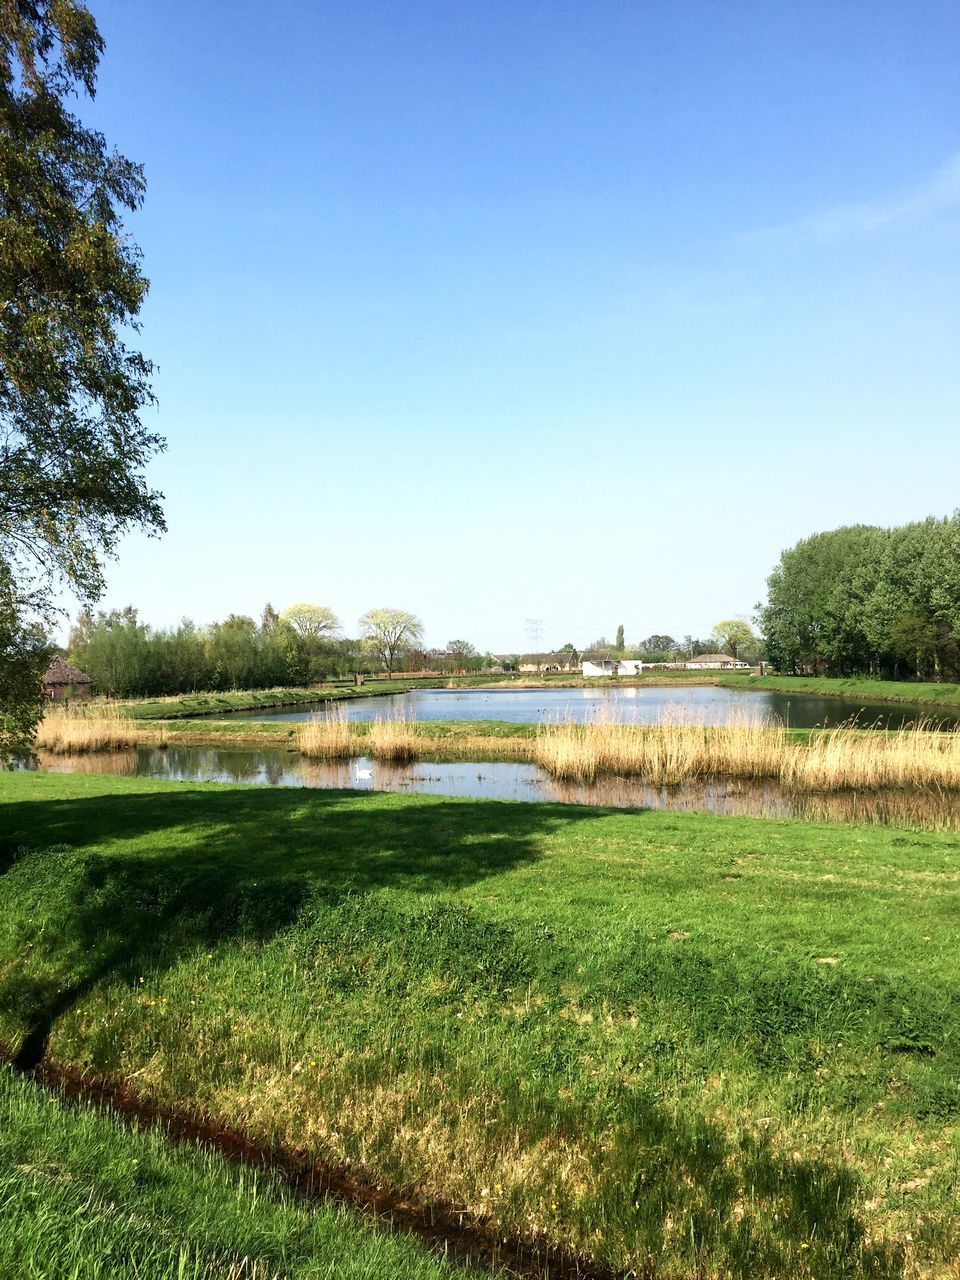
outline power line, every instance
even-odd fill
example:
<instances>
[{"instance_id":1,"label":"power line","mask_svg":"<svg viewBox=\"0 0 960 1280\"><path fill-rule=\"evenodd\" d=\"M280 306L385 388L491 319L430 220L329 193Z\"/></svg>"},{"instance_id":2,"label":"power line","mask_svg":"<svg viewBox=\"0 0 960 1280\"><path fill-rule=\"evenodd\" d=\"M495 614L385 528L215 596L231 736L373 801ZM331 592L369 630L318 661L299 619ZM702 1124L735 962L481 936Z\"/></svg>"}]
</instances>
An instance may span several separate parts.
<instances>
[{"instance_id":1,"label":"power line","mask_svg":"<svg viewBox=\"0 0 960 1280\"><path fill-rule=\"evenodd\" d=\"M528 618L525 623L528 641L531 653L535 653L540 652L540 645L542 644L543 626L542 618Z\"/></svg>"}]
</instances>

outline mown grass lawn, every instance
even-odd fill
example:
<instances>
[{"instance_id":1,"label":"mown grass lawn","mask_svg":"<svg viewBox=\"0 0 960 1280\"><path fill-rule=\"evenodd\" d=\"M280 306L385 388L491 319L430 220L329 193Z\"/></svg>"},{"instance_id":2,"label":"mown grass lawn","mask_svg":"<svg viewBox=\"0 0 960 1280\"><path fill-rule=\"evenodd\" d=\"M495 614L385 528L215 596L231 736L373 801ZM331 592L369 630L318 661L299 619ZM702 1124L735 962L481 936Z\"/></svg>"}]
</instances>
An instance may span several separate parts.
<instances>
[{"instance_id":1,"label":"mown grass lawn","mask_svg":"<svg viewBox=\"0 0 960 1280\"><path fill-rule=\"evenodd\" d=\"M722 673L719 683L726 687L776 691L800 695L839 696L852 699L862 698L865 702L884 701L915 703L930 703L931 717L935 719L935 706L956 706L960 701L960 684L946 683L878 680L855 677L758 676L733 672Z\"/></svg>"},{"instance_id":2,"label":"mown grass lawn","mask_svg":"<svg viewBox=\"0 0 960 1280\"><path fill-rule=\"evenodd\" d=\"M0 1274L7 1280L275 1280L330 1280L475 1280L479 1274L444 1263L411 1240L386 1234L345 1211L328 1206L312 1207L292 1198L268 1172L234 1168L217 1154L171 1144L160 1130L144 1134L127 1129L109 1114L62 1104L60 1098L0 1066Z\"/></svg>"},{"instance_id":3,"label":"mown grass lawn","mask_svg":"<svg viewBox=\"0 0 960 1280\"><path fill-rule=\"evenodd\" d=\"M941 834L780 821L335 792L275 791L89 776L5 774L0 781L0 842L7 852L0 888L0 1038L135 1083L160 1101L196 1106L251 1133L441 1195L522 1234L540 1233L612 1264L668 1276L953 1276L960 1251L958 1189L960 1050L958 840Z\"/></svg>"}]
</instances>

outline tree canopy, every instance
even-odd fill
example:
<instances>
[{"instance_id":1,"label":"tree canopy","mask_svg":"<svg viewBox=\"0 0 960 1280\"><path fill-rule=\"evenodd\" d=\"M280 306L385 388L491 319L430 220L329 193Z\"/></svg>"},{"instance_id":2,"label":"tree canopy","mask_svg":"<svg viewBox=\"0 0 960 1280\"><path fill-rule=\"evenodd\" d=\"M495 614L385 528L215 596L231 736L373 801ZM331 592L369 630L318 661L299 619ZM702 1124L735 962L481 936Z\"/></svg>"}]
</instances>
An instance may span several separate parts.
<instances>
[{"instance_id":1,"label":"tree canopy","mask_svg":"<svg viewBox=\"0 0 960 1280\"><path fill-rule=\"evenodd\" d=\"M770 660L786 672L816 671L831 675L871 675L884 678L944 679L960 677L960 512L944 519L933 518L888 529L858 524L811 536L784 552L768 581L768 600L760 615Z\"/></svg>"},{"instance_id":2,"label":"tree canopy","mask_svg":"<svg viewBox=\"0 0 960 1280\"><path fill-rule=\"evenodd\" d=\"M754 661L758 655L759 643L749 623L742 619L734 618L720 621L713 628L711 636L721 650L736 658L750 662Z\"/></svg>"},{"instance_id":3,"label":"tree canopy","mask_svg":"<svg viewBox=\"0 0 960 1280\"><path fill-rule=\"evenodd\" d=\"M126 531L137 527L155 533L165 528L158 494L147 486L143 469L164 442L142 424L140 413L152 403L150 362L129 344L148 287L138 251L125 232L122 216L141 205L145 184L141 168L109 148L102 134L87 128L66 109L66 98L84 93L92 97L103 44L91 13L76 0L9 0L0 7L0 597L0 686L32 690L32 716L39 714L39 680L34 684L36 623L51 617L59 586L68 585L84 600L94 600L104 587L103 562ZM14 740L7 730L0 739L0 751Z\"/></svg>"},{"instance_id":4,"label":"tree canopy","mask_svg":"<svg viewBox=\"0 0 960 1280\"><path fill-rule=\"evenodd\" d=\"M375 608L367 611L360 619L361 632L366 643L384 664L388 673L392 674L398 652L417 645L422 641L423 627L419 618L410 612L393 608Z\"/></svg>"},{"instance_id":5,"label":"tree canopy","mask_svg":"<svg viewBox=\"0 0 960 1280\"><path fill-rule=\"evenodd\" d=\"M328 606L308 603L296 603L284 609L280 615L280 620L289 624L302 639L317 639L322 637L335 635L340 629L340 622L334 610Z\"/></svg>"}]
</instances>

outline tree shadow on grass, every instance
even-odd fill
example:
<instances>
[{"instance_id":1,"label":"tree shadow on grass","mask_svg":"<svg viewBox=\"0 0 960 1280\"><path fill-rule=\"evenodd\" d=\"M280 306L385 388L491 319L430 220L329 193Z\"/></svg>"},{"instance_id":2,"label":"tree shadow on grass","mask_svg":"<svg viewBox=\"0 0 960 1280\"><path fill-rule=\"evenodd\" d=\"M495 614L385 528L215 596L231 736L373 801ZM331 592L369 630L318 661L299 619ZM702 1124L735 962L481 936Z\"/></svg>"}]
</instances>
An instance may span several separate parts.
<instances>
[{"instance_id":1,"label":"tree shadow on grass","mask_svg":"<svg viewBox=\"0 0 960 1280\"><path fill-rule=\"evenodd\" d=\"M245 940L265 942L310 914L311 902L344 903L344 919L358 896L387 889L425 896L461 889L541 859L546 838L604 815L584 808L332 792L242 790L216 787L137 788L128 784L94 795L5 804L0 849L0 1002L21 1028L18 1065L29 1069L42 1059L57 1021L103 982L134 981L148 969L164 968L195 950ZM791 1160L760 1140L735 1147L719 1125L702 1117L679 1118L657 1099L622 1097L612 1147L602 1159L618 1169L612 1184L606 1179L589 1214L598 1224L618 1225L649 1246L651 1259L667 1248L670 1229L689 1231L692 1260L725 1258L732 1275L783 1274L894 1277L903 1273L902 1253L868 1242L855 1212L862 1190L854 1173L816 1159ZM776 1230L765 1229L762 1205L783 1215ZM442 921L438 922L436 947L443 953ZM529 1141L535 1139L529 1115L523 1123Z\"/></svg>"},{"instance_id":2,"label":"tree shadow on grass","mask_svg":"<svg viewBox=\"0 0 960 1280\"><path fill-rule=\"evenodd\" d=\"M0 986L0 1001L25 1029L17 1055L18 1066L29 1068L41 1061L58 1018L110 976L133 980L144 968L171 965L191 949L242 939L264 942L297 919L309 897L320 894L325 900L390 888L428 895L460 889L542 856L542 837L563 827L596 819L597 811L548 806L469 802L336 792L249 791L202 787L120 791L88 797L6 804L0 856L5 898L0 913L9 939L7 947L20 955Z\"/></svg>"}]
</instances>

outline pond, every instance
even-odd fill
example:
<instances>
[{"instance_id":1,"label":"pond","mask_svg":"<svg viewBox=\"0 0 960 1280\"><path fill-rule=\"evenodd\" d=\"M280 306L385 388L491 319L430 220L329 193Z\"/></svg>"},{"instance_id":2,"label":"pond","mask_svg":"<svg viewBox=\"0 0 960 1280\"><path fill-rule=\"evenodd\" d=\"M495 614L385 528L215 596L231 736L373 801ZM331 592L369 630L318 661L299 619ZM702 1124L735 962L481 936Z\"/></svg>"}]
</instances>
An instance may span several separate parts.
<instances>
[{"instance_id":1,"label":"pond","mask_svg":"<svg viewBox=\"0 0 960 1280\"><path fill-rule=\"evenodd\" d=\"M281 749L249 750L170 746L164 749L142 747L129 751L67 756L40 753L39 767L49 771L119 774L184 781L229 782L271 786L335 788L423 793L461 797L599 805L618 808L646 808L769 817L791 817L960 830L960 793L935 793L918 789L883 792L847 792L802 796L790 795L773 782L753 783L731 780L701 780L675 787L655 787L636 779L606 777L588 785L560 781L535 765L522 763L416 762L399 766L362 757L340 762L316 762Z\"/></svg>"},{"instance_id":2,"label":"pond","mask_svg":"<svg viewBox=\"0 0 960 1280\"><path fill-rule=\"evenodd\" d=\"M604 718L617 722L656 723L667 714L707 724L723 724L736 717L763 718L801 729L852 721L863 727L895 728L921 720L931 720L950 729L960 725L960 714L919 704L866 703L856 700L706 686L652 687L500 689L420 689L406 693L355 698L321 705L320 715L334 707L350 721L405 718L423 721L450 720L497 720L526 723ZM228 713L230 719L304 721L317 714L317 709L278 708Z\"/></svg>"}]
</instances>

